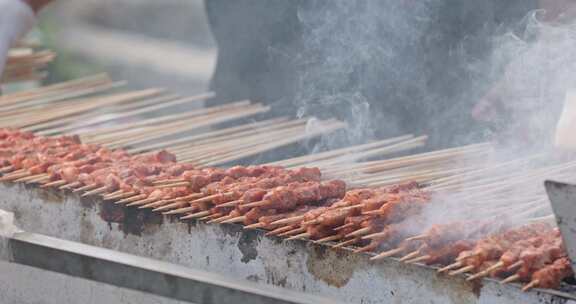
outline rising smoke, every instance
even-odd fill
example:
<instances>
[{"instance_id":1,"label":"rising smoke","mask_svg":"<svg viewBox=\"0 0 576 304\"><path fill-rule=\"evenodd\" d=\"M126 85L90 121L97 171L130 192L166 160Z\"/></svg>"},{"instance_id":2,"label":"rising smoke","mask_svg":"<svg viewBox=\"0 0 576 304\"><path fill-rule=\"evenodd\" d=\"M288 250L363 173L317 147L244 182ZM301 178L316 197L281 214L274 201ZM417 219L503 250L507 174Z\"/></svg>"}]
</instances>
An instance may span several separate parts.
<instances>
[{"instance_id":1,"label":"rising smoke","mask_svg":"<svg viewBox=\"0 0 576 304\"><path fill-rule=\"evenodd\" d=\"M346 120L350 126L346 133L324 137L318 148L365 142L376 137L387 137L409 133L426 133L432 137L432 148L460 145L479 140L488 130L482 125L475 125L471 118L472 109L479 100L489 99L502 115L496 123L494 136L501 138L506 147L501 149L486 162L486 167L498 160L520 158L519 151L529 154L549 146L567 89L576 87L576 23L552 24L539 21L540 11L532 11L525 18L508 23L494 23L494 12L487 9L486 1L462 4L445 1L316 1L300 8L298 14L304 33L303 50L299 57L302 65L296 99L301 117L323 113ZM483 200L481 195L473 198L441 196L424 213L426 226L449 221L490 217L498 213L482 213L477 210L513 210L521 214L527 207L535 211L530 216L548 213L547 203L537 199L543 188L527 192L524 185L509 188L506 196ZM510 178L520 177L534 167L526 162L511 168ZM519 197L519 202L530 202L523 208L506 198ZM504 174L500 182L507 181Z\"/></svg>"},{"instance_id":2,"label":"rising smoke","mask_svg":"<svg viewBox=\"0 0 576 304\"><path fill-rule=\"evenodd\" d=\"M349 126L347 132L334 136L324 137L321 145L330 147L335 146L363 143L373 139L376 134L390 136L402 133L402 115L396 115L401 111L391 109L389 114L382 110L392 108L384 105L398 98L395 108L405 110L402 96L415 95L424 96L425 78L418 70L422 68L424 57L419 42L424 34L425 25L429 22L428 1L416 1L408 8L403 1L312 1L299 7L298 17L303 29L303 50L299 56L301 64L298 89L296 100L299 116L320 115L335 116L348 122Z\"/></svg>"},{"instance_id":3,"label":"rising smoke","mask_svg":"<svg viewBox=\"0 0 576 304\"><path fill-rule=\"evenodd\" d=\"M568 90L576 88L576 21L565 23L550 23L541 21L542 11L533 11L518 24L492 39L494 47L490 56L481 65L488 68L486 76L493 84L493 89L487 94L492 102L500 103L496 108L509 114L497 129L505 134L505 142L483 166L488 167L504 160L517 159L523 155L539 152L551 146L556 125ZM539 158L539 162L524 162L508 168L503 172L495 170L493 176L483 177L486 181L492 180L494 184L501 185L501 192L485 192L490 188L482 187L462 187L457 195L436 195L434 200L424 212L427 226L457 220L487 219L507 213L506 223L510 225L525 223L528 218L541 217L552 213L541 181L548 179L570 180L571 167L566 165L543 172L531 181L522 179L535 173L534 169L550 160ZM478 62L470 65L473 70L479 68ZM482 181L475 184L482 185Z\"/></svg>"}]
</instances>

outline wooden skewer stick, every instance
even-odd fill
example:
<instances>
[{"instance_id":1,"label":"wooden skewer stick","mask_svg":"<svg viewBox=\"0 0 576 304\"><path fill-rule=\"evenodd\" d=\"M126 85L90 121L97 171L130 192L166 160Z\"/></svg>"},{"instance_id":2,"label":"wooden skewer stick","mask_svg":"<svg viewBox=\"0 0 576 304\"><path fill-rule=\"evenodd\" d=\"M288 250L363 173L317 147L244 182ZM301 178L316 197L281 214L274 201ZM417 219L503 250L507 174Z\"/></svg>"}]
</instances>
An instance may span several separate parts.
<instances>
[{"instance_id":1,"label":"wooden skewer stick","mask_svg":"<svg viewBox=\"0 0 576 304\"><path fill-rule=\"evenodd\" d=\"M383 252L377 255L370 258L370 260L374 261L394 256L404 251L405 249L404 247L400 247L398 248L397 248Z\"/></svg>"},{"instance_id":2,"label":"wooden skewer stick","mask_svg":"<svg viewBox=\"0 0 576 304\"><path fill-rule=\"evenodd\" d=\"M355 238L337 244L331 247L334 249L339 248L340 248L355 244L356 243L360 240L356 238Z\"/></svg>"},{"instance_id":3,"label":"wooden skewer stick","mask_svg":"<svg viewBox=\"0 0 576 304\"><path fill-rule=\"evenodd\" d=\"M165 212L162 213L165 215L171 215L182 214L194 211L198 207L194 206L190 206L190 207L181 208Z\"/></svg>"},{"instance_id":4,"label":"wooden skewer stick","mask_svg":"<svg viewBox=\"0 0 576 304\"><path fill-rule=\"evenodd\" d=\"M22 173L18 173L6 175L0 178L0 182L8 182L16 180L21 178L26 177L30 175L28 172L24 172Z\"/></svg>"},{"instance_id":5,"label":"wooden skewer stick","mask_svg":"<svg viewBox=\"0 0 576 304\"><path fill-rule=\"evenodd\" d=\"M108 188L107 186L103 186L103 187L98 188L87 192L82 195L82 197L85 197L93 195L98 195L106 192Z\"/></svg>"},{"instance_id":6,"label":"wooden skewer stick","mask_svg":"<svg viewBox=\"0 0 576 304\"><path fill-rule=\"evenodd\" d=\"M143 205L138 207L138 209L141 209L154 208L152 207L158 204L162 204L165 200L158 200L160 201L153 202L146 204Z\"/></svg>"},{"instance_id":7,"label":"wooden skewer stick","mask_svg":"<svg viewBox=\"0 0 576 304\"><path fill-rule=\"evenodd\" d=\"M97 188L99 186L95 185L86 185L84 186L73 190L73 193L77 193L85 191L89 191Z\"/></svg>"},{"instance_id":8,"label":"wooden skewer stick","mask_svg":"<svg viewBox=\"0 0 576 304\"><path fill-rule=\"evenodd\" d=\"M189 202L191 204L199 203L210 202L214 199L219 197L223 195L223 194L218 193L220 194L209 195L211 196L206 196L202 198L194 200Z\"/></svg>"},{"instance_id":9,"label":"wooden skewer stick","mask_svg":"<svg viewBox=\"0 0 576 304\"><path fill-rule=\"evenodd\" d=\"M205 195L202 193L194 193L187 196L175 198L167 200L168 203L179 201L193 200L196 199L203 197Z\"/></svg>"},{"instance_id":10,"label":"wooden skewer stick","mask_svg":"<svg viewBox=\"0 0 576 304\"><path fill-rule=\"evenodd\" d=\"M42 179L42 178L46 178L46 176L42 177L42 176L35 175L37 176L31 176L25 177L18 179L17 179L12 182L17 183L26 183L30 181L33 181L39 178Z\"/></svg>"},{"instance_id":11,"label":"wooden skewer stick","mask_svg":"<svg viewBox=\"0 0 576 304\"><path fill-rule=\"evenodd\" d=\"M216 218L212 219L211 220L207 222L207 224L218 223L222 223L227 220L235 218L233 216L220 214L220 216Z\"/></svg>"},{"instance_id":12,"label":"wooden skewer stick","mask_svg":"<svg viewBox=\"0 0 576 304\"><path fill-rule=\"evenodd\" d=\"M60 190L63 190L75 188L82 185L82 183L78 182L71 182L73 183L66 184L66 183L59 187ZM61 181L59 182L63 182L65 181Z\"/></svg>"},{"instance_id":13,"label":"wooden skewer stick","mask_svg":"<svg viewBox=\"0 0 576 304\"><path fill-rule=\"evenodd\" d=\"M115 191L111 193L106 194L102 196L103 198L116 196L117 195L122 194L125 192L122 190L118 190L116 191Z\"/></svg>"},{"instance_id":14,"label":"wooden skewer stick","mask_svg":"<svg viewBox=\"0 0 576 304\"><path fill-rule=\"evenodd\" d=\"M232 218L231 216L219 213L211 216L203 217L209 219L206 223L207 224L215 224L220 223L228 219ZM203 218L199 219L197 220L203 220L201 219Z\"/></svg>"},{"instance_id":15,"label":"wooden skewer stick","mask_svg":"<svg viewBox=\"0 0 576 304\"><path fill-rule=\"evenodd\" d=\"M155 202L160 199L156 198L145 198L147 199L140 200L127 204L128 207L137 206L145 205L149 203Z\"/></svg>"},{"instance_id":16,"label":"wooden skewer stick","mask_svg":"<svg viewBox=\"0 0 576 304\"><path fill-rule=\"evenodd\" d=\"M406 239L406 241L422 240L428 238L428 235L426 234L422 234L420 235L414 236Z\"/></svg>"},{"instance_id":17,"label":"wooden skewer stick","mask_svg":"<svg viewBox=\"0 0 576 304\"><path fill-rule=\"evenodd\" d=\"M27 172L27 169L18 169L20 170L13 171L5 175L5 176L9 176L17 174L19 174Z\"/></svg>"},{"instance_id":18,"label":"wooden skewer stick","mask_svg":"<svg viewBox=\"0 0 576 304\"><path fill-rule=\"evenodd\" d=\"M467 281L472 281L490 275L490 272L504 267L504 263L500 261L499 262L484 270L478 273L467 278Z\"/></svg>"},{"instance_id":19,"label":"wooden skewer stick","mask_svg":"<svg viewBox=\"0 0 576 304\"><path fill-rule=\"evenodd\" d=\"M290 241L293 240L309 238L311 236L310 233L305 232L288 238L287 237L286 241Z\"/></svg>"},{"instance_id":20,"label":"wooden skewer stick","mask_svg":"<svg viewBox=\"0 0 576 304\"><path fill-rule=\"evenodd\" d=\"M246 216L240 216L236 217L233 218L229 219L228 219L220 223L226 224L229 223L238 223L243 222L246 218Z\"/></svg>"},{"instance_id":21,"label":"wooden skewer stick","mask_svg":"<svg viewBox=\"0 0 576 304\"><path fill-rule=\"evenodd\" d=\"M455 269L459 267L461 267L464 265L460 262L456 262L442 268L438 269L438 273L442 273L450 270Z\"/></svg>"},{"instance_id":22,"label":"wooden skewer stick","mask_svg":"<svg viewBox=\"0 0 576 304\"><path fill-rule=\"evenodd\" d=\"M400 262L404 262L408 260L412 259L416 257L420 254L420 250L415 250L399 259Z\"/></svg>"},{"instance_id":23,"label":"wooden skewer stick","mask_svg":"<svg viewBox=\"0 0 576 304\"><path fill-rule=\"evenodd\" d=\"M300 228L302 227L298 228L292 229L286 232L278 234L279 237L283 237L292 235L304 232L306 231L306 228Z\"/></svg>"},{"instance_id":24,"label":"wooden skewer stick","mask_svg":"<svg viewBox=\"0 0 576 304\"><path fill-rule=\"evenodd\" d=\"M369 244L365 246L357 249L353 251L357 254L367 252L372 250L375 248L370 244Z\"/></svg>"},{"instance_id":25,"label":"wooden skewer stick","mask_svg":"<svg viewBox=\"0 0 576 304\"><path fill-rule=\"evenodd\" d=\"M172 188L181 187L185 187L190 185L190 183L188 182L178 182L180 183L166 184L159 185L153 186L157 189Z\"/></svg>"},{"instance_id":26,"label":"wooden skewer stick","mask_svg":"<svg viewBox=\"0 0 576 304\"><path fill-rule=\"evenodd\" d=\"M460 261L459 262L469 258L472 257L479 255L481 253L472 253L465 255L457 258L456 261Z\"/></svg>"},{"instance_id":27,"label":"wooden skewer stick","mask_svg":"<svg viewBox=\"0 0 576 304\"><path fill-rule=\"evenodd\" d=\"M126 198L122 199L116 202L115 204L125 204L129 203L143 199L144 199L148 196L145 194L139 194Z\"/></svg>"},{"instance_id":28,"label":"wooden skewer stick","mask_svg":"<svg viewBox=\"0 0 576 304\"><path fill-rule=\"evenodd\" d=\"M453 271L449 273L450 276L454 276L460 274L473 270L475 267L473 265L469 265L469 266L464 267L460 269Z\"/></svg>"},{"instance_id":29,"label":"wooden skewer stick","mask_svg":"<svg viewBox=\"0 0 576 304\"><path fill-rule=\"evenodd\" d=\"M523 293L524 292L528 291L533 288L537 287L540 283L540 281L538 280L533 280L522 288Z\"/></svg>"},{"instance_id":30,"label":"wooden skewer stick","mask_svg":"<svg viewBox=\"0 0 576 304\"><path fill-rule=\"evenodd\" d=\"M265 224L258 222L260 223L257 223L245 226L245 227L242 228L244 229L255 229L262 228L266 226Z\"/></svg>"},{"instance_id":31,"label":"wooden skewer stick","mask_svg":"<svg viewBox=\"0 0 576 304\"><path fill-rule=\"evenodd\" d=\"M340 230L355 226L355 223L349 223L338 227L333 230L335 231L340 231ZM319 223L319 221L311 221L302 223L304 225L308 225L309 223L314 224Z\"/></svg>"},{"instance_id":32,"label":"wooden skewer stick","mask_svg":"<svg viewBox=\"0 0 576 304\"><path fill-rule=\"evenodd\" d=\"M10 165L6 167L5 167L1 169L0 168L0 173L2 174L7 173L13 170L14 168L14 167Z\"/></svg>"},{"instance_id":33,"label":"wooden skewer stick","mask_svg":"<svg viewBox=\"0 0 576 304\"><path fill-rule=\"evenodd\" d=\"M509 283L514 282L520 279L520 276L517 274L515 274L508 277L501 281L500 282L501 284L505 284Z\"/></svg>"},{"instance_id":34,"label":"wooden skewer stick","mask_svg":"<svg viewBox=\"0 0 576 304\"><path fill-rule=\"evenodd\" d=\"M385 231L384 232L380 232L367 235L362 237L363 240L367 240L376 239L387 235L389 233Z\"/></svg>"},{"instance_id":35,"label":"wooden skewer stick","mask_svg":"<svg viewBox=\"0 0 576 304\"><path fill-rule=\"evenodd\" d=\"M209 216L202 217L197 220L201 221L209 221L215 219L217 219L223 216L223 214L221 213L214 213L216 214L207 215Z\"/></svg>"},{"instance_id":36,"label":"wooden skewer stick","mask_svg":"<svg viewBox=\"0 0 576 304\"><path fill-rule=\"evenodd\" d=\"M48 176L40 178L39 178L25 182L28 184L31 184L42 183L47 181L51 178Z\"/></svg>"},{"instance_id":37,"label":"wooden skewer stick","mask_svg":"<svg viewBox=\"0 0 576 304\"><path fill-rule=\"evenodd\" d=\"M153 211L156 212L163 212L161 211L169 210L175 208L181 208L187 205L188 205L188 203L184 201L179 201L166 205L159 206L154 208Z\"/></svg>"},{"instance_id":38,"label":"wooden skewer stick","mask_svg":"<svg viewBox=\"0 0 576 304\"><path fill-rule=\"evenodd\" d=\"M234 200L236 201L231 201L226 203L217 205L217 207L222 207L220 208L229 207L235 207L239 205L244 201L242 200Z\"/></svg>"},{"instance_id":39,"label":"wooden skewer stick","mask_svg":"<svg viewBox=\"0 0 576 304\"><path fill-rule=\"evenodd\" d=\"M170 184L174 183L187 182L187 180L180 178L175 178L173 179L169 179L153 181L152 184L155 185L159 185Z\"/></svg>"},{"instance_id":40,"label":"wooden skewer stick","mask_svg":"<svg viewBox=\"0 0 576 304\"><path fill-rule=\"evenodd\" d=\"M42 174L34 175L22 178L15 180L15 182L25 182L35 180L39 178L44 178L49 176L49 175L44 173Z\"/></svg>"},{"instance_id":41,"label":"wooden skewer stick","mask_svg":"<svg viewBox=\"0 0 576 304\"><path fill-rule=\"evenodd\" d=\"M59 181L55 181L42 185L41 188L58 187L63 185L66 184L66 181L62 180L57 180Z\"/></svg>"},{"instance_id":42,"label":"wooden skewer stick","mask_svg":"<svg viewBox=\"0 0 576 304\"><path fill-rule=\"evenodd\" d=\"M112 195L113 194L107 195L106 195L102 198L105 200L115 200L127 198L137 194L137 192L135 191L132 191L128 192L123 192L118 194Z\"/></svg>"},{"instance_id":43,"label":"wooden skewer stick","mask_svg":"<svg viewBox=\"0 0 576 304\"><path fill-rule=\"evenodd\" d=\"M185 220L187 219L200 218L208 215L212 212L208 211L203 211L199 212L192 214L186 216L180 217L180 220Z\"/></svg>"},{"instance_id":44,"label":"wooden skewer stick","mask_svg":"<svg viewBox=\"0 0 576 304\"><path fill-rule=\"evenodd\" d=\"M322 238L313 242L317 243L324 243L338 240L342 239L342 236L338 235L332 235L334 236L330 236Z\"/></svg>"},{"instance_id":45,"label":"wooden skewer stick","mask_svg":"<svg viewBox=\"0 0 576 304\"><path fill-rule=\"evenodd\" d=\"M302 216L297 216L280 220L276 221L271 223L271 225L287 225L299 222L304 218L303 214Z\"/></svg>"},{"instance_id":46,"label":"wooden skewer stick","mask_svg":"<svg viewBox=\"0 0 576 304\"><path fill-rule=\"evenodd\" d=\"M422 262L427 260L430 259L431 256L429 255L426 255L405 261L405 263L411 264L414 263Z\"/></svg>"},{"instance_id":47,"label":"wooden skewer stick","mask_svg":"<svg viewBox=\"0 0 576 304\"><path fill-rule=\"evenodd\" d=\"M510 271L511 271L523 265L525 263L521 260L507 267L507 270Z\"/></svg>"},{"instance_id":48,"label":"wooden skewer stick","mask_svg":"<svg viewBox=\"0 0 576 304\"><path fill-rule=\"evenodd\" d=\"M264 201L260 201L246 204L240 205L241 208L250 208L263 207L271 204L271 202L266 200L262 200Z\"/></svg>"},{"instance_id":49,"label":"wooden skewer stick","mask_svg":"<svg viewBox=\"0 0 576 304\"><path fill-rule=\"evenodd\" d=\"M346 234L346 238L354 237L358 237L370 233L371 229L370 227L366 227L361 229L360 229L353 232L347 235Z\"/></svg>"},{"instance_id":50,"label":"wooden skewer stick","mask_svg":"<svg viewBox=\"0 0 576 304\"><path fill-rule=\"evenodd\" d=\"M166 202L166 200L160 200L158 201L149 203L145 205L139 207L139 209L145 209L150 208L154 209L165 204Z\"/></svg>"},{"instance_id":51,"label":"wooden skewer stick","mask_svg":"<svg viewBox=\"0 0 576 304\"><path fill-rule=\"evenodd\" d=\"M279 234L292 230L292 227L290 226L283 226L266 233L265 235L268 236L276 235Z\"/></svg>"},{"instance_id":52,"label":"wooden skewer stick","mask_svg":"<svg viewBox=\"0 0 576 304\"><path fill-rule=\"evenodd\" d=\"M320 224L320 220L316 219L313 219L313 220L300 223L300 225L304 226L308 226L313 225Z\"/></svg>"}]
</instances>

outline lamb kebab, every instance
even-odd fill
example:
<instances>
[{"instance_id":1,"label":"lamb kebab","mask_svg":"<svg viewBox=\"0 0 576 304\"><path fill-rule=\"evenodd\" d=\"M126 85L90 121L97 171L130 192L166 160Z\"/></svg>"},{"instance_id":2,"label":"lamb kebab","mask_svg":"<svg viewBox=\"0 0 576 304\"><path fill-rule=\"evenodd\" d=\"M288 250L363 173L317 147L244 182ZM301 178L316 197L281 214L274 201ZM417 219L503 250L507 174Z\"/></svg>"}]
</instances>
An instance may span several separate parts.
<instances>
[{"instance_id":1,"label":"lamb kebab","mask_svg":"<svg viewBox=\"0 0 576 304\"><path fill-rule=\"evenodd\" d=\"M260 201L269 190L284 185L292 183L316 181L320 181L320 171L316 168L302 168L295 170L286 170L277 174L274 172L255 178L245 178L237 180L232 180L227 183L224 180L220 182L211 184L202 190L207 196L201 199L195 200L189 203L190 207L183 208L167 212L165 214L180 214L186 212L201 212L200 215L204 216L208 214L218 213L226 215L239 205ZM200 217L198 214L193 214L184 218ZM160 207L161 210L166 207Z\"/></svg>"},{"instance_id":2,"label":"lamb kebab","mask_svg":"<svg viewBox=\"0 0 576 304\"><path fill-rule=\"evenodd\" d=\"M532 288L538 287L539 288L559 288L563 280L570 277L574 277L574 273L572 269L570 259L564 257L554 261L552 264L547 265L536 271L531 275L531 281L527 285L523 287L522 291L527 291Z\"/></svg>"},{"instance_id":3,"label":"lamb kebab","mask_svg":"<svg viewBox=\"0 0 576 304\"><path fill-rule=\"evenodd\" d=\"M192 211L196 208L187 207L182 209L183 206L204 203L208 203L216 199L226 199L229 194L219 193L223 189L227 189L237 182L248 180L256 180L276 175L285 171L282 167L262 166L257 166L245 167L237 166L226 170L218 169L206 169L187 171L182 174L190 178L193 182L186 185L189 192L188 196L174 197L163 197L167 204L154 202L156 198L147 198L143 201L136 204L144 205L145 208L152 207L156 208L155 211L162 211L169 210L173 208L181 208L172 211L170 214L178 214L182 212ZM190 203L185 200L197 198L201 198ZM171 204L168 204L173 201L177 201Z\"/></svg>"},{"instance_id":4,"label":"lamb kebab","mask_svg":"<svg viewBox=\"0 0 576 304\"><path fill-rule=\"evenodd\" d=\"M504 230L503 232L493 234L478 241L472 250L461 252L456 261L463 267L450 273L452 275L472 271L481 272L479 270L484 262L497 260L507 250L516 242L521 240L538 236L544 231L551 231L551 227L544 223L532 223L534 224L525 225L517 228Z\"/></svg>"},{"instance_id":5,"label":"lamb kebab","mask_svg":"<svg viewBox=\"0 0 576 304\"><path fill-rule=\"evenodd\" d=\"M262 210L274 209L280 212L292 211L304 205L317 204L329 199L342 198L346 190L346 184L340 180L332 180L325 182L315 182L293 183L283 186L277 187L268 191L259 202L238 205L228 216L230 218L222 223L240 222L245 220L246 214L250 212L255 208Z\"/></svg>"}]
</instances>

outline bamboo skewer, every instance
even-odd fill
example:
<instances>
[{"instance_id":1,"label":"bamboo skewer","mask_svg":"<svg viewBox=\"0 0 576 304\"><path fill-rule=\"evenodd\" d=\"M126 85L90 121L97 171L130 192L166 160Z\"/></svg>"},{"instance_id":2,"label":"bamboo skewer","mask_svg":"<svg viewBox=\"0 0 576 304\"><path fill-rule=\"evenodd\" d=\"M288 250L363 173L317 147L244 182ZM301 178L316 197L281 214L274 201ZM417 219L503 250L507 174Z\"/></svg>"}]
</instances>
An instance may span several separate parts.
<instances>
[{"instance_id":1,"label":"bamboo skewer","mask_svg":"<svg viewBox=\"0 0 576 304\"><path fill-rule=\"evenodd\" d=\"M522 288L522 291L525 292L533 288L538 286L540 283L540 281L538 280L533 280Z\"/></svg>"},{"instance_id":2,"label":"bamboo skewer","mask_svg":"<svg viewBox=\"0 0 576 304\"><path fill-rule=\"evenodd\" d=\"M460 274L473 270L475 267L472 265L468 266L466 266L460 269L453 271L449 273L450 276L454 276Z\"/></svg>"},{"instance_id":3,"label":"bamboo skewer","mask_svg":"<svg viewBox=\"0 0 576 304\"><path fill-rule=\"evenodd\" d=\"M464 265L460 262L456 262L454 263L439 269L438 272L441 273L455 269L463 266Z\"/></svg>"},{"instance_id":4,"label":"bamboo skewer","mask_svg":"<svg viewBox=\"0 0 576 304\"><path fill-rule=\"evenodd\" d=\"M181 217L180 219L183 220L196 218L200 218L204 216L206 216L210 214L210 211L204 211L196 213Z\"/></svg>"},{"instance_id":5,"label":"bamboo skewer","mask_svg":"<svg viewBox=\"0 0 576 304\"><path fill-rule=\"evenodd\" d=\"M398 254L403 252L406 249L402 247L401 247L399 248L398 248L383 252L377 255L370 258L372 261L378 260L394 256Z\"/></svg>"},{"instance_id":6,"label":"bamboo skewer","mask_svg":"<svg viewBox=\"0 0 576 304\"><path fill-rule=\"evenodd\" d=\"M237 223L242 222L247 218L244 216L241 216L237 217L231 218L221 222L221 223L225 224L230 223Z\"/></svg>"},{"instance_id":7,"label":"bamboo skewer","mask_svg":"<svg viewBox=\"0 0 576 304\"><path fill-rule=\"evenodd\" d=\"M290 241L295 240L309 238L310 236L310 234L306 232L300 234L287 238L286 241Z\"/></svg>"},{"instance_id":8,"label":"bamboo skewer","mask_svg":"<svg viewBox=\"0 0 576 304\"><path fill-rule=\"evenodd\" d=\"M333 241L340 240L342 237L338 235L332 235L334 236L330 236L314 241L316 243L324 243Z\"/></svg>"},{"instance_id":9,"label":"bamboo skewer","mask_svg":"<svg viewBox=\"0 0 576 304\"><path fill-rule=\"evenodd\" d=\"M500 282L502 284L506 284L514 282L519 280L520 278L520 276L516 274L513 275L508 277Z\"/></svg>"},{"instance_id":10,"label":"bamboo skewer","mask_svg":"<svg viewBox=\"0 0 576 304\"><path fill-rule=\"evenodd\" d=\"M283 226L285 227L280 227L268 232L264 235L269 236L270 236L282 234L282 233L287 232L293 229L293 227L289 226Z\"/></svg>"},{"instance_id":11,"label":"bamboo skewer","mask_svg":"<svg viewBox=\"0 0 576 304\"><path fill-rule=\"evenodd\" d=\"M355 146L348 148L344 148L320 153L303 156L286 160L269 163L268 165L276 165L288 167L301 166L308 164L313 162L316 163L320 161L346 155L348 154L388 145L413 138L413 135L406 135L384 140L375 142L363 145Z\"/></svg>"},{"instance_id":12,"label":"bamboo skewer","mask_svg":"<svg viewBox=\"0 0 576 304\"><path fill-rule=\"evenodd\" d=\"M416 257L416 258L405 261L405 263L412 264L426 261L426 260L430 259L431 256L429 255L423 255L425 256Z\"/></svg>"},{"instance_id":13,"label":"bamboo skewer","mask_svg":"<svg viewBox=\"0 0 576 304\"><path fill-rule=\"evenodd\" d=\"M42 185L41 188L58 187L63 185L66 184L66 181L62 180L60 180L52 182Z\"/></svg>"},{"instance_id":14,"label":"bamboo skewer","mask_svg":"<svg viewBox=\"0 0 576 304\"><path fill-rule=\"evenodd\" d=\"M149 106L139 108L116 115L113 117L100 117L99 119L90 121L79 125L78 124L71 126L58 128L42 133L39 134L44 135L51 135L59 133L71 132L79 128L83 128L111 121L157 111L172 106L199 102L214 96L214 93L206 93L195 96L177 99L170 101L153 104ZM165 116L161 118L156 118L157 120L161 119L174 120L181 118L192 117L201 115L207 111L203 109L199 110L191 111L170 116Z\"/></svg>"},{"instance_id":15,"label":"bamboo skewer","mask_svg":"<svg viewBox=\"0 0 576 304\"><path fill-rule=\"evenodd\" d=\"M306 231L306 229L302 227L298 227L300 228L295 228L285 232L278 234L279 237L283 237L293 235L302 233Z\"/></svg>"},{"instance_id":16,"label":"bamboo skewer","mask_svg":"<svg viewBox=\"0 0 576 304\"><path fill-rule=\"evenodd\" d=\"M399 261L403 262L414 258L418 256L420 254L420 250L416 250L412 252L411 252L399 259Z\"/></svg>"},{"instance_id":17,"label":"bamboo skewer","mask_svg":"<svg viewBox=\"0 0 576 304\"><path fill-rule=\"evenodd\" d=\"M261 223L253 223L255 224L248 225L243 227L243 229L257 229L265 227L265 224Z\"/></svg>"},{"instance_id":18,"label":"bamboo skewer","mask_svg":"<svg viewBox=\"0 0 576 304\"><path fill-rule=\"evenodd\" d=\"M286 121L286 118L280 118L278 119L272 119L254 123L242 125L235 127L192 135L169 141L142 146L130 149L127 150L133 153L137 153L169 147L170 151L177 152L177 151L189 149L198 143L211 142L228 138L240 138L255 131L257 132L261 128L273 126L277 124L283 125L281 124Z\"/></svg>"},{"instance_id":19,"label":"bamboo skewer","mask_svg":"<svg viewBox=\"0 0 576 304\"><path fill-rule=\"evenodd\" d=\"M331 247L335 249L339 248L342 248L347 246L352 245L358 242L360 240L356 239L351 239L337 244Z\"/></svg>"},{"instance_id":20,"label":"bamboo skewer","mask_svg":"<svg viewBox=\"0 0 576 304\"><path fill-rule=\"evenodd\" d=\"M504 263L500 261L500 262L497 263L486 269L471 276L467 278L467 281L472 281L490 275L491 272L495 270L500 269L504 267Z\"/></svg>"}]
</instances>

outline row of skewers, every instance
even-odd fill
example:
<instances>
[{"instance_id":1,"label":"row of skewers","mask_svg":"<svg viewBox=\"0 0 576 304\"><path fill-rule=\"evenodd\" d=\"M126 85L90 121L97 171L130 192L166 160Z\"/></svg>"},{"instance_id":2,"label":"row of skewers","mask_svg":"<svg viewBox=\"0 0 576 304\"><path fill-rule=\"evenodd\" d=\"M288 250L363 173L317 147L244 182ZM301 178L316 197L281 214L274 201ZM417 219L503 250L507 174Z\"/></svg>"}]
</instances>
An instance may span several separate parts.
<instances>
[{"instance_id":1,"label":"row of skewers","mask_svg":"<svg viewBox=\"0 0 576 304\"><path fill-rule=\"evenodd\" d=\"M133 91L120 91L125 82L114 82L105 75L95 75L15 93L0 97L0 127L15 128L46 136L73 134L78 135L83 143L96 144L112 149L123 148L132 153L154 152L164 149L175 155L183 162L192 162L199 166L209 167L228 164L257 156L262 153L334 132L346 127L345 123L333 119L321 120L304 118L300 119L277 117L259 119L255 116L265 114L270 108L248 101L239 101L220 106L202 108L203 101L215 95L210 92L187 97L169 93L162 89L149 89ZM420 147L426 143L426 136L406 135L358 146L348 150L332 151L325 160L334 161L337 157L353 151L354 159L380 157ZM250 122L243 122L231 127L219 128L220 124L247 118L255 118Z\"/></svg>"},{"instance_id":2,"label":"row of skewers","mask_svg":"<svg viewBox=\"0 0 576 304\"><path fill-rule=\"evenodd\" d=\"M4 84L28 81L37 81L43 79L46 75L45 70L48 64L55 59L55 55L53 52L46 50L36 51L37 47L29 43L22 42L16 47L10 50L6 63L3 75L0 75L0 83Z\"/></svg>"},{"instance_id":3,"label":"row of skewers","mask_svg":"<svg viewBox=\"0 0 576 304\"><path fill-rule=\"evenodd\" d=\"M309 239L318 243L333 244L334 248L351 247L356 252L374 253L373 260L402 255L400 261L440 266L439 272L450 271L450 275L473 273L467 280L473 280L488 276L504 278L503 282L526 282L525 290L535 287L558 288L563 280L573 275L558 231L540 219L530 222L507 219L505 213L492 221L480 220L457 221L430 226L425 211L434 204L432 187L427 183L407 182L369 188L361 187L348 188L347 183L339 179L325 180L319 168L297 167L290 169L276 165L238 166L227 169L211 167L198 167L191 163L177 163L175 155L165 151L133 155L122 149L110 149L100 145L83 143L78 136L45 137L15 129L0 129L0 170L3 174L0 181L38 184L44 188L54 187L79 193L85 196L99 196L118 204L161 212L167 215L178 216L183 220L194 219L215 223L241 223L248 229L265 229L268 235L284 237L288 240Z\"/></svg>"}]
</instances>

